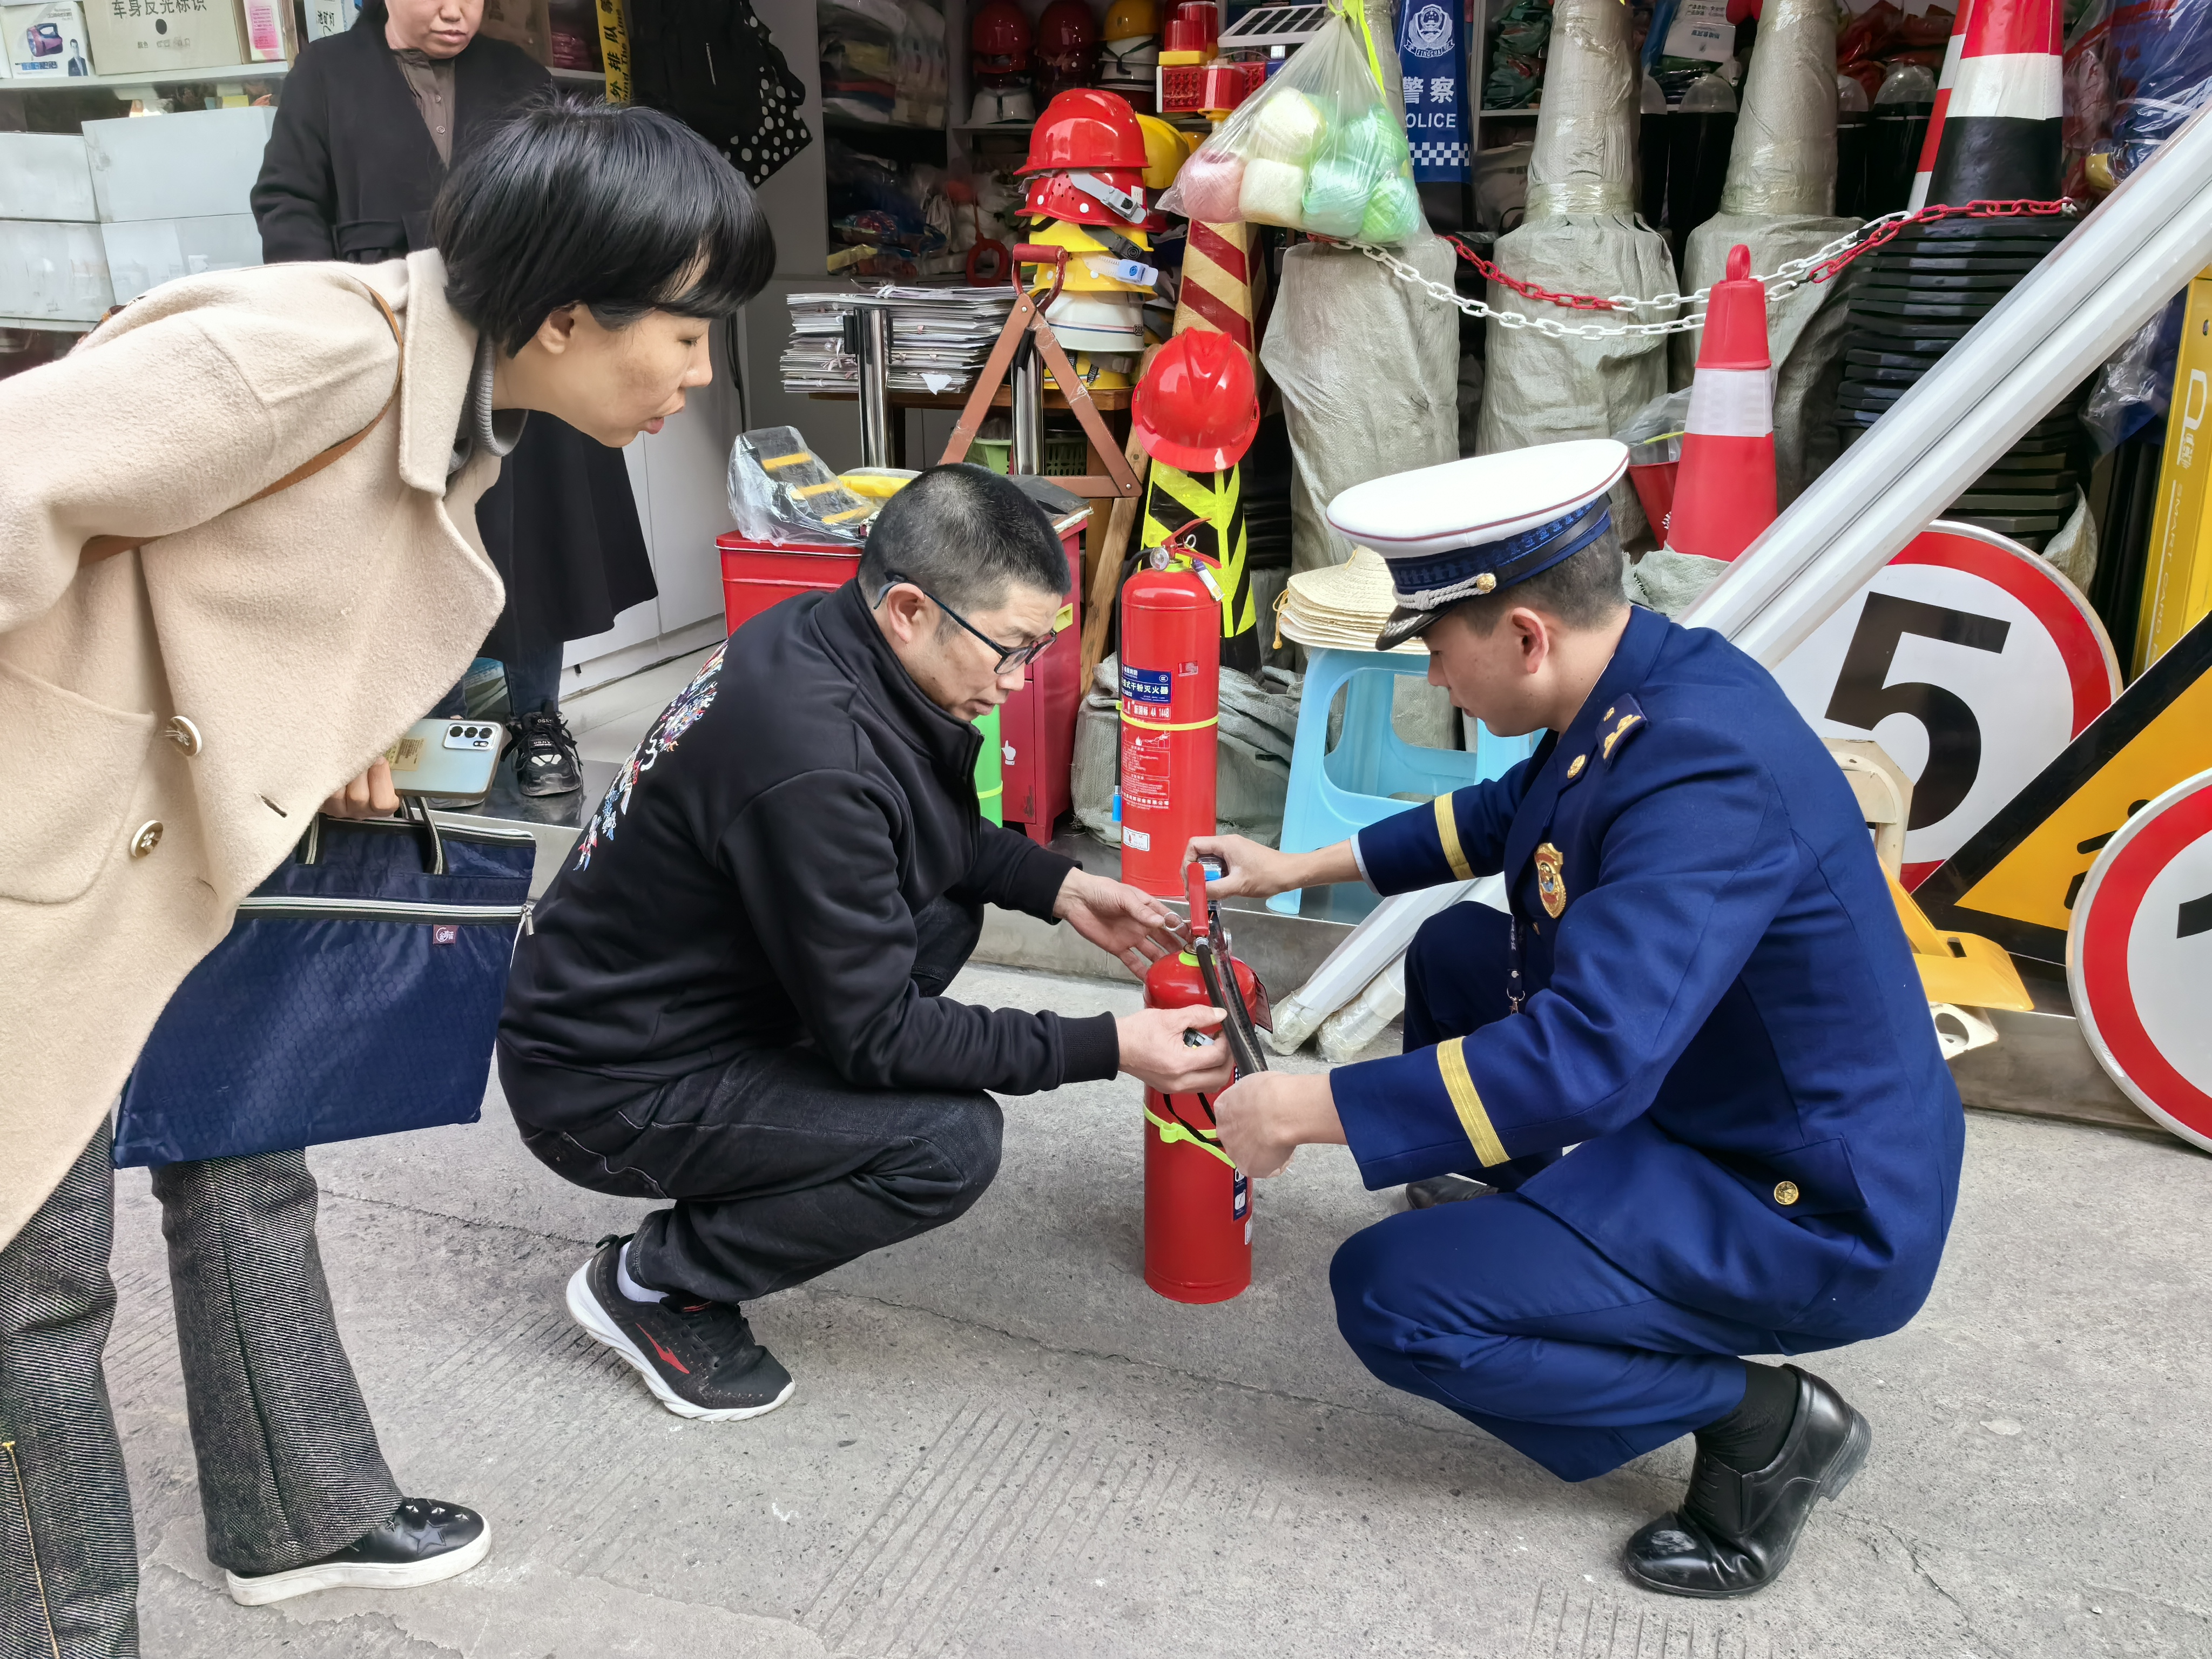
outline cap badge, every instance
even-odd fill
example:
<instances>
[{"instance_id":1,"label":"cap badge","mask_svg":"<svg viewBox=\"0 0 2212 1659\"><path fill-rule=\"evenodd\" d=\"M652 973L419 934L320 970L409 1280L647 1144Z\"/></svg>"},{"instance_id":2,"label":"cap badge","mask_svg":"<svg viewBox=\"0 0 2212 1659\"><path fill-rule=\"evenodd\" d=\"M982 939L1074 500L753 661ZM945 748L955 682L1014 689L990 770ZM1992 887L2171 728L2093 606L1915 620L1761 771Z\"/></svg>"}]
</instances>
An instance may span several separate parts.
<instances>
[{"instance_id":1,"label":"cap badge","mask_svg":"<svg viewBox=\"0 0 2212 1659\"><path fill-rule=\"evenodd\" d=\"M1478 595L1486 595L1494 590L1497 585L1497 579L1493 573L1485 572L1477 575L1474 582L1474 592Z\"/></svg>"},{"instance_id":2,"label":"cap badge","mask_svg":"<svg viewBox=\"0 0 2212 1659\"><path fill-rule=\"evenodd\" d=\"M1540 897L1547 914L1555 920L1562 915L1568 901L1563 875L1563 856L1555 845L1546 842L1536 848L1534 855Z\"/></svg>"}]
</instances>

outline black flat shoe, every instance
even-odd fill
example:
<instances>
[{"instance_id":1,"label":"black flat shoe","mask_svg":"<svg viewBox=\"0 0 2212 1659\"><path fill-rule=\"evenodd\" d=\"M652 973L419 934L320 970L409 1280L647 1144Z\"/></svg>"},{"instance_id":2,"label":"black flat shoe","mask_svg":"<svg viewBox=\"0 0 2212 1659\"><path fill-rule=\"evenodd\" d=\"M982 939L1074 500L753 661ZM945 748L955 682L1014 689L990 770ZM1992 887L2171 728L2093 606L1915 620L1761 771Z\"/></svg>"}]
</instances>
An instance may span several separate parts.
<instances>
[{"instance_id":1,"label":"black flat shoe","mask_svg":"<svg viewBox=\"0 0 2212 1659\"><path fill-rule=\"evenodd\" d=\"M1695 1462L1685 1504L1641 1528L1626 1546L1624 1559L1630 1577L1649 1589L1686 1596L1718 1600L1749 1594L1772 1582L1785 1569L1817 1498L1837 1498L1861 1468L1871 1445L1871 1425L1832 1386L1792 1365L1789 1368L1799 1379L1796 1413L1782 1449L1765 1468L1743 1474L1700 1451Z\"/></svg>"},{"instance_id":2,"label":"black flat shoe","mask_svg":"<svg viewBox=\"0 0 2212 1659\"><path fill-rule=\"evenodd\" d=\"M240 1605L263 1605L327 1589L347 1587L381 1589L408 1588L435 1583L467 1571L486 1557L491 1539L487 1522L476 1511L436 1499L404 1498L386 1521L352 1543L315 1561L289 1571L251 1576L226 1572L227 1587L233 1600Z\"/></svg>"},{"instance_id":3,"label":"black flat shoe","mask_svg":"<svg viewBox=\"0 0 2212 1659\"><path fill-rule=\"evenodd\" d=\"M1486 1183L1461 1174L1448 1174L1409 1182L1405 1188L1404 1194L1408 1209L1422 1209L1488 1194L1494 1189Z\"/></svg>"}]
</instances>

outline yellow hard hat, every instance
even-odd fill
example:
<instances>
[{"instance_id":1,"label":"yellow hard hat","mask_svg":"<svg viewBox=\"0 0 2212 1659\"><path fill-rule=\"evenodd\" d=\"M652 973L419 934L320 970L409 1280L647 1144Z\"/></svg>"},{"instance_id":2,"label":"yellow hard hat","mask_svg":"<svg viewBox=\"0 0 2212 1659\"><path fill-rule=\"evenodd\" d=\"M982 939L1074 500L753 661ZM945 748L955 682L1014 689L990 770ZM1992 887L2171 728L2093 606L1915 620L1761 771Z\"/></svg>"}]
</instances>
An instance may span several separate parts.
<instances>
[{"instance_id":1,"label":"yellow hard hat","mask_svg":"<svg viewBox=\"0 0 2212 1659\"><path fill-rule=\"evenodd\" d=\"M1110 41L1158 35L1159 32L1158 9L1154 0L1115 0L1107 13L1102 39Z\"/></svg>"},{"instance_id":2,"label":"yellow hard hat","mask_svg":"<svg viewBox=\"0 0 2212 1659\"><path fill-rule=\"evenodd\" d=\"M1143 132L1146 151L1146 164L1142 176L1146 190L1158 192L1169 187L1190 153L1179 130L1158 116L1140 113L1136 118ZM1131 3L1133 0L1121 0L1121 3Z\"/></svg>"}]
</instances>

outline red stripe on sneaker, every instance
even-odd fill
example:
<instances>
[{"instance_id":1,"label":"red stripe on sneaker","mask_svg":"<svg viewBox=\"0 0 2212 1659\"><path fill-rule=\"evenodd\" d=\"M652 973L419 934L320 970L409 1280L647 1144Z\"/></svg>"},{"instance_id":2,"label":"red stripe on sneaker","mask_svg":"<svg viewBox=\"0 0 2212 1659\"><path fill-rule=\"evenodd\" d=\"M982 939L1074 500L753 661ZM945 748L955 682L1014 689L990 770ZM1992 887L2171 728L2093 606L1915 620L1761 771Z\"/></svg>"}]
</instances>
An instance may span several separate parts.
<instances>
[{"instance_id":1,"label":"red stripe on sneaker","mask_svg":"<svg viewBox=\"0 0 2212 1659\"><path fill-rule=\"evenodd\" d=\"M689 1369L672 1352L641 1328L641 1334L644 1335L658 1357L665 1363L687 1376L690 1375Z\"/></svg>"}]
</instances>

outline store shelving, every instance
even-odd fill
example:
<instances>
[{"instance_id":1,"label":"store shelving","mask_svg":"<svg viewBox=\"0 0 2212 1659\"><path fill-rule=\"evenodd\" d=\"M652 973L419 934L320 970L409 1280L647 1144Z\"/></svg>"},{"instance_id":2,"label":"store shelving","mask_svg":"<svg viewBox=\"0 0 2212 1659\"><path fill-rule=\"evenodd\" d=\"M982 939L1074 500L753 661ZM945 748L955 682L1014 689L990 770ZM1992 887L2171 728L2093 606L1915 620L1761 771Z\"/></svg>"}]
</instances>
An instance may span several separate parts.
<instances>
[{"instance_id":1,"label":"store shelving","mask_svg":"<svg viewBox=\"0 0 2212 1659\"><path fill-rule=\"evenodd\" d=\"M0 79L0 91L27 93L84 90L100 88L125 88L270 79L284 75L290 66L287 62L270 62L164 71L154 70L92 75L43 80Z\"/></svg>"}]
</instances>

